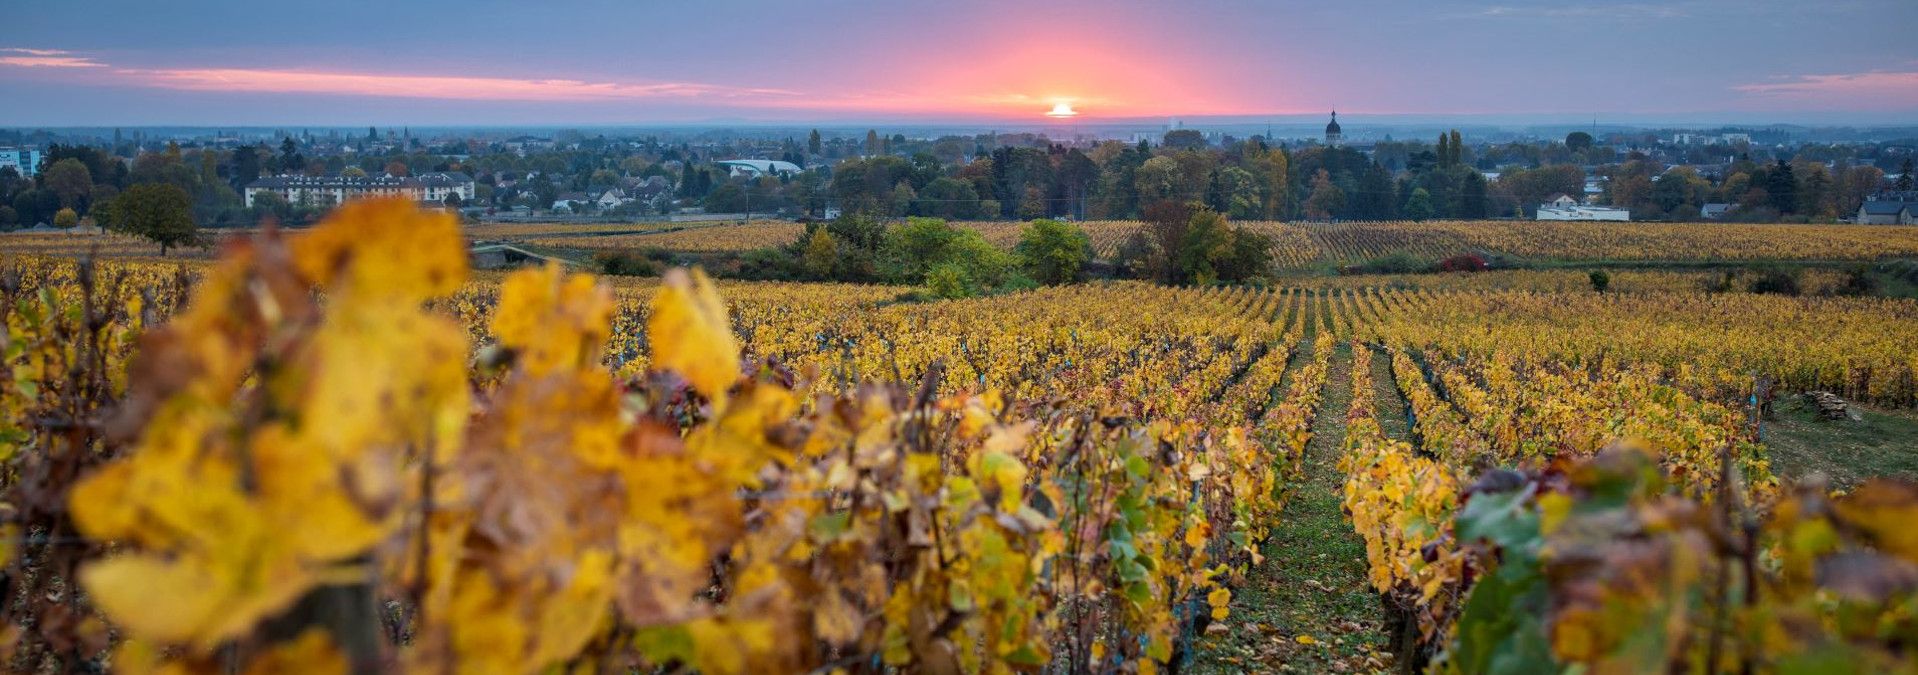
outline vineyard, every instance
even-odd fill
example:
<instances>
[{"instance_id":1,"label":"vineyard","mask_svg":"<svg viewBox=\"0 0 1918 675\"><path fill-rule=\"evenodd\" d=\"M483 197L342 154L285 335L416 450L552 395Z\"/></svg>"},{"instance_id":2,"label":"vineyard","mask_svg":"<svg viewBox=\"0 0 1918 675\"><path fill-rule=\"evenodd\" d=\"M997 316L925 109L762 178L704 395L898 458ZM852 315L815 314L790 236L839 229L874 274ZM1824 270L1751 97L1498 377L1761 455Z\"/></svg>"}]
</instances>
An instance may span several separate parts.
<instances>
[{"instance_id":1,"label":"vineyard","mask_svg":"<svg viewBox=\"0 0 1918 675\"><path fill-rule=\"evenodd\" d=\"M1275 263L1283 269L1350 266L1398 254L1426 262L1467 254L1531 261L1663 262L1744 261L1860 261L1918 255L1918 230L1908 227L1864 225L1800 225L1709 223L1578 223L1539 221L1470 221L1298 223L1247 220L1242 224L1273 239ZM681 228L626 225L483 225L473 229L473 236L522 241L535 245L596 250L656 248L689 253L735 253L792 243L804 230L792 222L756 221L747 223L685 225ZM1142 227L1139 221L1095 220L1077 223L1089 236L1096 256L1114 260L1125 241ZM1014 220L959 223L980 232L987 240L1008 250L1017 243L1023 224ZM649 228L673 231L638 232Z\"/></svg>"},{"instance_id":2,"label":"vineyard","mask_svg":"<svg viewBox=\"0 0 1918 675\"><path fill-rule=\"evenodd\" d=\"M1398 284L1351 276L1262 289L1096 282L954 301L901 303L899 286L713 281L697 270L609 281L553 268L471 273L457 223L395 202L354 202L297 237L269 232L227 242L216 263L74 262L72 249L7 249L0 268L0 434L7 631L0 639L10 670L150 672L1133 672L1311 663L1342 669L1467 672L1856 671L1918 667L1918 547L1902 525L1918 511L1918 488L1886 479L1840 493L1772 465L1754 402L1812 389L1890 411L1918 406L1918 301L1700 293L1694 273L1622 272L1606 294L1569 272L1500 272ZM1520 256L1862 259L1918 253L1910 228L1628 224L1571 228L1492 223L1270 224L1287 266L1485 250ZM1318 513L1361 552L1345 589L1378 598L1370 619L1332 631L1330 616L1267 621L1273 571L1316 564L1275 543ZM543 245L732 252L792 242L801 225L754 223L641 234L576 233L529 225L491 232ZM1136 223L1084 223L1100 255L1111 256ZM1017 223L971 224L1002 247L1017 240ZM1368 631L1389 650L1360 649Z\"/></svg>"}]
</instances>

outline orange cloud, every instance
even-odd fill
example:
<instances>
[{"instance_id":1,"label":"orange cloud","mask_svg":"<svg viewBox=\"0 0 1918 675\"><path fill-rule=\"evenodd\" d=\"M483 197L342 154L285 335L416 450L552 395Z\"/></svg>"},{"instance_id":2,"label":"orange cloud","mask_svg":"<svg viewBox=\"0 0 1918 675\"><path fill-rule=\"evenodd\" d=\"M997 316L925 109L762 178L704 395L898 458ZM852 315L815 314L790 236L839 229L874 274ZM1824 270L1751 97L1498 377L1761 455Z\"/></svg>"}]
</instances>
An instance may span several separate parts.
<instances>
[{"instance_id":1,"label":"orange cloud","mask_svg":"<svg viewBox=\"0 0 1918 675\"><path fill-rule=\"evenodd\" d=\"M895 68L914 84L878 90L829 92L774 104L799 109L924 114L952 114L1041 119L1060 102L1068 102L1081 118L1252 113L1244 104L1222 99L1217 92L1235 90L1217 83L1208 70L1166 56L1120 45L1104 45L1093 39L1068 43L1042 35L1027 36L1007 35L990 45L980 45L920 62L901 62Z\"/></svg>"}]
</instances>

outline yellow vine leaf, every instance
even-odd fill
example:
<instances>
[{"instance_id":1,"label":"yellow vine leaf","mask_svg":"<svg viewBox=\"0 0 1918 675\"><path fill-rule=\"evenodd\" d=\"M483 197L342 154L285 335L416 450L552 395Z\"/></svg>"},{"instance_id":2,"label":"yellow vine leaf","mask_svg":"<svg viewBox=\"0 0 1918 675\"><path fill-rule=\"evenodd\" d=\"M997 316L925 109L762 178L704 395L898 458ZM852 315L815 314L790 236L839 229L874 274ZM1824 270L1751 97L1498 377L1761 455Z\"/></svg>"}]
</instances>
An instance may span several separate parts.
<instances>
[{"instance_id":1,"label":"yellow vine leaf","mask_svg":"<svg viewBox=\"0 0 1918 675\"><path fill-rule=\"evenodd\" d=\"M412 301L449 294L458 289L467 276L468 264L458 224L453 214L419 209L410 199L359 199L341 206L320 226L296 239L291 246L294 262L302 277L335 293L352 294L358 302L375 300Z\"/></svg>"},{"instance_id":2,"label":"yellow vine leaf","mask_svg":"<svg viewBox=\"0 0 1918 675\"><path fill-rule=\"evenodd\" d=\"M674 371L686 379L694 389L719 405L725 401L726 391L739 376L739 353L724 304L704 272L697 269L690 271L675 269L667 274L665 282L653 301L646 330L652 347L652 369Z\"/></svg>"},{"instance_id":3,"label":"yellow vine leaf","mask_svg":"<svg viewBox=\"0 0 1918 675\"><path fill-rule=\"evenodd\" d=\"M1219 588L1210 592L1207 596L1207 601L1211 608L1211 618L1215 620L1224 620L1229 614L1229 604L1231 597L1231 592L1224 588Z\"/></svg>"},{"instance_id":4,"label":"yellow vine leaf","mask_svg":"<svg viewBox=\"0 0 1918 675\"><path fill-rule=\"evenodd\" d=\"M608 336L614 305L610 292L592 276L579 274L563 276L555 262L545 268L518 272L508 276L501 286L499 307L493 318L492 328L500 343L519 352L518 359L530 374L541 375L563 368L573 369L596 364Z\"/></svg>"},{"instance_id":5,"label":"yellow vine leaf","mask_svg":"<svg viewBox=\"0 0 1918 675\"><path fill-rule=\"evenodd\" d=\"M247 675L288 675L308 673L316 675L349 672L348 659L338 649L327 631L320 628L310 628L293 640L277 644L254 658L245 671Z\"/></svg>"}]
</instances>

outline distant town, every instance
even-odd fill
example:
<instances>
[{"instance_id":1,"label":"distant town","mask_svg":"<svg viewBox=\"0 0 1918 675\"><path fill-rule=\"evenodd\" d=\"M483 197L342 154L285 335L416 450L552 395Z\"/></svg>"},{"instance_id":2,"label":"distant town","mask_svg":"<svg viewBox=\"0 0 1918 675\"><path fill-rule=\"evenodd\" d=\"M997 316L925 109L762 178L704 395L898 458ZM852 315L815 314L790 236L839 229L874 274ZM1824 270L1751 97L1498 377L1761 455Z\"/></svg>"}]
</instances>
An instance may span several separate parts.
<instances>
[{"instance_id":1,"label":"distant town","mask_svg":"<svg viewBox=\"0 0 1918 675\"><path fill-rule=\"evenodd\" d=\"M482 221L614 221L832 217L844 212L966 220L1138 218L1146 205L1165 200L1200 202L1234 219L1311 221L1473 219L1608 221L1704 221L1905 224L1918 222L1911 166L1918 155L1918 130L1833 128L1545 129L1378 127L1328 111L1321 134L1287 126L1189 127L1174 119L1153 128L1076 128L1001 133L871 129L421 130L381 127L265 130L121 129L0 131L0 229L59 229L97 223L100 209L135 184L177 186L199 228L250 227L268 217L290 225L308 224L344 200L398 194Z\"/></svg>"}]
</instances>

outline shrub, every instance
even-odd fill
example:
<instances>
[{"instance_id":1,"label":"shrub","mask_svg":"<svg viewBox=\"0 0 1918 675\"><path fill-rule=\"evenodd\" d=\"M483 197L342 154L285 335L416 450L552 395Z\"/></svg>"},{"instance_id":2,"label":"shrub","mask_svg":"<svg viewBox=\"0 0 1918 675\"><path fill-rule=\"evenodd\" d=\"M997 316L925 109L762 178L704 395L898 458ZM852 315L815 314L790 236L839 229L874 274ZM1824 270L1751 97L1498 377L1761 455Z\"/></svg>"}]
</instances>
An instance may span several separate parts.
<instances>
[{"instance_id":1,"label":"shrub","mask_svg":"<svg viewBox=\"0 0 1918 675\"><path fill-rule=\"evenodd\" d=\"M632 251L619 250L615 251L604 251L593 255L593 261L602 274L618 276L658 276L659 267L651 260Z\"/></svg>"},{"instance_id":2,"label":"shrub","mask_svg":"<svg viewBox=\"0 0 1918 675\"><path fill-rule=\"evenodd\" d=\"M925 275L925 281L929 294L936 298L951 299L970 297L976 294L976 288L973 280L965 268L957 263L947 262L934 265Z\"/></svg>"},{"instance_id":3,"label":"shrub","mask_svg":"<svg viewBox=\"0 0 1918 675\"><path fill-rule=\"evenodd\" d=\"M1396 252L1385 256L1368 261L1359 266L1358 270L1362 272L1382 274L1401 274L1422 272L1428 269L1426 263L1405 252Z\"/></svg>"},{"instance_id":4,"label":"shrub","mask_svg":"<svg viewBox=\"0 0 1918 675\"><path fill-rule=\"evenodd\" d=\"M1610 278L1608 273L1603 270L1593 270L1589 275L1589 279L1594 292L1603 293L1609 289Z\"/></svg>"},{"instance_id":5,"label":"shrub","mask_svg":"<svg viewBox=\"0 0 1918 675\"><path fill-rule=\"evenodd\" d=\"M1715 293L1722 293L1729 292L1736 287L1737 279L1737 272L1732 270L1725 270L1717 278L1703 283L1703 289L1708 292Z\"/></svg>"},{"instance_id":6,"label":"shrub","mask_svg":"<svg viewBox=\"0 0 1918 675\"><path fill-rule=\"evenodd\" d=\"M1466 254L1445 258L1439 262L1437 267L1440 272L1475 272L1484 271L1490 268L1489 263L1481 256L1474 254Z\"/></svg>"},{"instance_id":7,"label":"shrub","mask_svg":"<svg viewBox=\"0 0 1918 675\"><path fill-rule=\"evenodd\" d=\"M749 251L740 257L735 275L740 279L765 281L792 280L801 278L800 263L795 256L779 248L762 248Z\"/></svg>"},{"instance_id":8,"label":"shrub","mask_svg":"<svg viewBox=\"0 0 1918 675\"><path fill-rule=\"evenodd\" d=\"M1015 267L1014 257L985 240L976 230L953 227L941 220L925 218L910 218L907 223L888 231L881 254L885 276L896 282L912 284L931 283L932 271L945 265L955 266L964 272L965 286L971 290L967 295L998 287Z\"/></svg>"},{"instance_id":9,"label":"shrub","mask_svg":"<svg viewBox=\"0 0 1918 675\"><path fill-rule=\"evenodd\" d=\"M1868 268L1861 266L1856 266L1847 270L1845 282L1834 291L1840 296L1861 297L1875 295L1878 289L1877 279L1871 275Z\"/></svg>"},{"instance_id":10,"label":"shrub","mask_svg":"<svg viewBox=\"0 0 1918 675\"><path fill-rule=\"evenodd\" d=\"M1761 272L1749 285L1748 290L1753 293L1797 296L1801 292L1796 274L1780 269L1769 269Z\"/></svg>"},{"instance_id":11,"label":"shrub","mask_svg":"<svg viewBox=\"0 0 1918 675\"><path fill-rule=\"evenodd\" d=\"M1078 280L1086 263L1092 259L1093 253L1089 237L1078 225L1050 219L1040 219L1027 223L1016 249L1022 267L1035 281L1048 285L1066 284Z\"/></svg>"},{"instance_id":12,"label":"shrub","mask_svg":"<svg viewBox=\"0 0 1918 675\"><path fill-rule=\"evenodd\" d=\"M1268 271L1272 259L1270 238L1242 227L1230 227L1225 217L1207 207L1195 206L1182 236L1176 268L1177 282L1207 284L1220 282L1242 283L1261 277Z\"/></svg>"}]
</instances>

